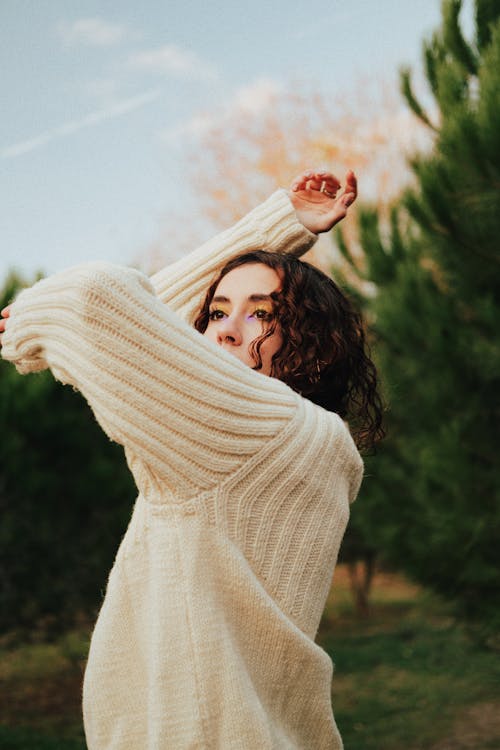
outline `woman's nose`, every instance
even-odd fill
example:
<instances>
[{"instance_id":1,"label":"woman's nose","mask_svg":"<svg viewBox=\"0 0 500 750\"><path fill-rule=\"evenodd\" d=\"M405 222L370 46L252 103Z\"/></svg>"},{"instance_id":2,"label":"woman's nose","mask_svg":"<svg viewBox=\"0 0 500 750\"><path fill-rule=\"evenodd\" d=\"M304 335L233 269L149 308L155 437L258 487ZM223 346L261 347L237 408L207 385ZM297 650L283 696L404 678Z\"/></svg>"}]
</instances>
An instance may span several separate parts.
<instances>
[{"instance_id":1,"label":"woman's nose","mask_svg":"<svg viewBox=\"0 0 500 750\"><path fill-rule=\"evenodd\" d=\"M241 345L242 341L242 337L240 329L235 320L230 317L228 317L219 323L217 336L219 344L228 343L235 345Z\"/></svg>"}]
</instances>

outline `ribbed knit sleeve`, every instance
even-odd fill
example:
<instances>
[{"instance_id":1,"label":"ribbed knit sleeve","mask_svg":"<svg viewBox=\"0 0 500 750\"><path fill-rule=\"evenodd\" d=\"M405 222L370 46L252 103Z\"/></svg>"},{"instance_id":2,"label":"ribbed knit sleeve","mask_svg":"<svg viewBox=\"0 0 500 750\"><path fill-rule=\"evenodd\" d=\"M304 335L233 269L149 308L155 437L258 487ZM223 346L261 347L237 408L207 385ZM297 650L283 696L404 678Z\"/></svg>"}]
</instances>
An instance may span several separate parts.
<instances>
[{"instance_id":1,"label":"ribbed knit sleeve","mask_svg":"<svg viewBox=\"0 0 500 750\"><path fill-rule=\"evenodd\" d=\"M193 315L216 272L230 259L245 252L261 249L273 252L290 253L299 256L308 251L317 240L317 236L305 228L298 219L286 191L278 190L267 200L252 211L231 228L221 233L189 255L170 265L151 277L151 281L158 297L185 319L191 321Z\"/></svg>"},{"instance_id":2,"label":"ribbed knit sleeve","mask_svg":"<svg viewBox=\"0 0 500 750\"><path fill-rule=\"evenodd\" d=\"M280 381L261 375L209 342L158 300L148 279L138 271L105 263L93 263L74 268L41 281L21 293L13 304L3 339L2 357L13 362L21 373L50 368L56 378L77 388L86 398L105 432L148 466L155 478L183 496L212 487L262 446L265 440L274 436L295 414L298 397Z\"/></svg>"}]
</instances>

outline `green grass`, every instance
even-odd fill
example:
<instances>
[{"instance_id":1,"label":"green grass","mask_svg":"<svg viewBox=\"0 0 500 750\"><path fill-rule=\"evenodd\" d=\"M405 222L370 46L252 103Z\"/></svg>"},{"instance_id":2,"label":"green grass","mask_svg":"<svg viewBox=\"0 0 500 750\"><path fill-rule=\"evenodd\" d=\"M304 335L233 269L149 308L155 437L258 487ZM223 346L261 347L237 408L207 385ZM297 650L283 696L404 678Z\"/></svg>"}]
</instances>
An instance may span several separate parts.
<instances>
[{"instance_id":1,"label":"green grass","mask_svg":"<svg viewBox=\"0 0 500 750\"><path fill-rule=\"evenodd\" d=\"M70 632L53 644L41 643L19 645L15 647L5 648L0 651L0 750L85 750L86 746L81 719L81 688L84 666L89 643L88 633Z\"/></svg>"},{"instance_id":2,"label":"green grass","mask_svg":"<svg viewBox=\"0 0 500 750\"><path fill-rule=\"evenodd\" d=\"M395 576L379 575L375 579L371 617L361 621L353 611L345 572L339 569L317 640L330 654L335 664L333 687L334 712L347 750L493 750L500 747L500 661L497 654L483 649L468 638L464 629L454 621L441 603ZM81 686L85 657L88 646L88 633L68 633L56 643L11 646L0 651L0 749L5 750L84 750L85 744L81 720Z\"/></svg>"},{"instance_id":3,"label":"green grass","mask_svg":"<svg viewBox=\"0 0 500 750\"><path fill-rule=\"evenodd\" d=\"M331 594L318 639L334 660L333 701L335 716L347 750L486 750L500 747L500 661L497 655L471 641L463 628L450 617L444 606L429 595L388 576L381 576L374 592L371 616L364 622L357 619L348 600L345 577L341 577Z\"/></svg>"},{"instance_id":4,"label":"green grass","mask_svg":"<svg viewBox=\"0 0 500 750\"><path fill-rule=\"evenodd\" d=\"M19 729L8 727L0 727L0 748L6 750L86 750L86 745L83 735L79 738L65 738L60 735L53 735L30 729Z\"/></svg>"}]
</instances>

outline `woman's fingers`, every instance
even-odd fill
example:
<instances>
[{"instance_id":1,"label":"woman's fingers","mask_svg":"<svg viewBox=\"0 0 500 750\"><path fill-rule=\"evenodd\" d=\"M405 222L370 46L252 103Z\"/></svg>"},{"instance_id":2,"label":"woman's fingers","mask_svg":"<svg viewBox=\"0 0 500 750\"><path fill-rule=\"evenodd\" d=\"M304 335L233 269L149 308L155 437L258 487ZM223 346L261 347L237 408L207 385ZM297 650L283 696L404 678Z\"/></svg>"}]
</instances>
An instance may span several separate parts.
<instances>
[{"instance_id":1,"label":"woman's fingers","mask_svg":"<svg viewBox=\"0 0 500 750\"><path fill-rule=\"evenodd\" d=\"M352 192L348 192L350 193L344 193L341 198L343 205L347 208L353 203L356 198L356 194Z\"/></svg>"},{"instance_id":2,"label":"woman's fingers","mask_svg":"<svg viewBox=\"0 0 500 750\"><path fill-rule=\"evenodd\" d=\"M346 186L343 194L339 198L339 200L346 209L356 200L357 196L357 180L355 174L351 171L349 171L346 176Z\"/></svg>"},{"instance_id":3,"label":"woman's fingers","mask_svg":"<svg viewBox=\"0 0 500 750\"><path fill-rule=\"evenodd\" d=\"M10 305L8 305L8 306L1 310L0 325L0 334L3 334L5 331L8 317L9 319L10 313ZM0 337L0 343L1 341L1 335Z\"/></svg>"},{"instance_id":4,"label":"woman's fingers","mask_svg":"<svg viewBox=\"0 0 500 750\"><path fill-rule=\"evenodd\" d=\"M357 196L357 179L353 171L349 170L346 176L346 181L345 194L353 194L354 196L353 201Z\"/></svg>"},{"instance_id":5,"label":"woman's fingers","mask_svg":"<svg viewBox=\"0 0 500 750\"><path fill-rule=\"evenodd\" d=\"M321 170L314 173L309 181L309 185L310 189L318 190L326 193L329 197L333 197L341 186L339 181L332 173L325 170Z\"/></svg>"},{"instance_id":6,"label":"woman's fingers","mask_svg":"<svg viewBox=\"0 0 500 750\"><path fill-rule=\"evenodd\" d=\"M326 170L321 170L316 172L314 176L315 183L321 182L319 189L324 192L331 197L336 194L341 185L340 181L330 172Z\"/></svg>"},{"instance_id":7,"label":"woman's fingers","mask_svg":"<svg viewBox=\"0 0 500 750\"><path fill-rule=\"evenodd\" d=\"M337 193L341 185L338 179L330 172L326 170L318 169L320 170L308 170L297 176L291 186L291 191L294 192L305 190L313 190L324 193L329 198L334 199L337 197ZM349 170L346 175L346 184L344 194L340 197L343 204L347 207L353 203L357 196L357 180L353 171Z\"/></svg>"},{"instance_id":8,"label":"woman's fingers","mask_svg":"<svg viewBox=\"0 0 500 750\"><path fill-rule=\"evenodd\" d=\"M336 193L340 186L340 182L331 174L321 174L312 172L298 177L292 184L292 191L305 190L305 189L320 190L326 190L331 193Z\"/></svg>"},{"instance_id":9,"label":"woman's fingers","mask_svg":"<svg viewBox=\"0 0 500 750\"><path fill-rule=\"evenodd\" d=\"M326 170L319 169L317 170L308 170L297 176L291 186L291 190L294 191L309 189L320 191L321 190L325 191L333 196L340 187L340 183L336 177L330 172Z\"/></svg>"}]
</instances>

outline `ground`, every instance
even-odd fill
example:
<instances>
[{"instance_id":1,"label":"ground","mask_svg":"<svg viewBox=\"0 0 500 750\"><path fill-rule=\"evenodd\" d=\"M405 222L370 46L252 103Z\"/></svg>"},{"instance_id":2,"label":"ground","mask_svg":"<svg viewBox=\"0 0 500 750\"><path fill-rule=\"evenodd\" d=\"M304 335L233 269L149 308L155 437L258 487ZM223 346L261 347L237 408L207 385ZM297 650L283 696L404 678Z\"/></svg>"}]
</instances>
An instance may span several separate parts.
<instances>
[{"instance_id":1,"label":"ground","mask_svg":"<svg viewBox=\"0 0 500 750\"><path fill-rule=\"evenodd\" d=\"M500 746L500 662L497 654L472 641L461 624L453 619L445 605L399 576L379 571L375 577L370 617L360 620L353 610L347 573L341 566L337 572L318 637L319 644L327 650L335 664L332 698L336 718L347 750L498 750ZM0 747L4 750L85 750L81 718L81 688L89 637L88 629L65 634L52 643L39 642L19 643L11 636L0 650Z\"/></svg>"}]
</instances>

